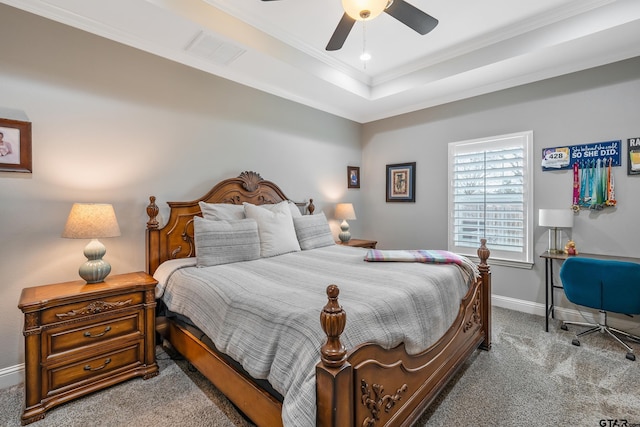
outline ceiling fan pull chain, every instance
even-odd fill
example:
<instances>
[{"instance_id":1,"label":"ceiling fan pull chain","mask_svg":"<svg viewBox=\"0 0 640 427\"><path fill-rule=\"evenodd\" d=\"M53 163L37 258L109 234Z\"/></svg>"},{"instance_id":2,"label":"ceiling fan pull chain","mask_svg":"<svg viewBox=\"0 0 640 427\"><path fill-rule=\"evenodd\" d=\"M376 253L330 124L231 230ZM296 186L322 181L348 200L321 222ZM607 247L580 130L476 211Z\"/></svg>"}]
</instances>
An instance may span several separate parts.
<instances>
[{"instance_id":1,"label":"ceiling fan pull chain","mask_svg":"<svg viewBox=\"0 0 640 427\"><path fill-rule=\"evenodd\" d=\"M363 43L363 48L362 52L361 57L360 57L363 63L363 69L366 70L367 60L368 55L366 49L366 21L362 21L362 25Z\"/></svg>"}]
</instances>

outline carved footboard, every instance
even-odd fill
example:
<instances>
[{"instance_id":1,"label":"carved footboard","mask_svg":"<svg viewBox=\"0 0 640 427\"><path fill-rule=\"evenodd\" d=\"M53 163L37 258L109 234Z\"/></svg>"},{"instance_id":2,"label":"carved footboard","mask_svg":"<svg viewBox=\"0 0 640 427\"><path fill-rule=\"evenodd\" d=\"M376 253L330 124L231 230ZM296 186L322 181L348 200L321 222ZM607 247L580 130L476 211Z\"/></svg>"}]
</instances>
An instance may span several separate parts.
<instances>
[{"instance_id":1,"label":"carved footboard","mask_svg":"<svg viewBox=\"0 0 640 427\"><path fill-rule=\"evenodd\" d=\"M347 352L339 340L346 322L346 315L337 302L339 291L335 285L328 286L327 293L329 300L321 315L321 323L328 340L321 350L322 360L316 367L318 410L318 425L323 426L375 427L412 425L466 360L479 347L489 350L491 343L491 304L491 276L487 261L489 253L484 240L478 252L481 262L479 266L481 277L476 281L462 301L458 315L453 325L441 339L427 350L417 355L408 355L403 344L391 350L386 350L375 344L366 344Z\"/></svg>"}]
</instances>

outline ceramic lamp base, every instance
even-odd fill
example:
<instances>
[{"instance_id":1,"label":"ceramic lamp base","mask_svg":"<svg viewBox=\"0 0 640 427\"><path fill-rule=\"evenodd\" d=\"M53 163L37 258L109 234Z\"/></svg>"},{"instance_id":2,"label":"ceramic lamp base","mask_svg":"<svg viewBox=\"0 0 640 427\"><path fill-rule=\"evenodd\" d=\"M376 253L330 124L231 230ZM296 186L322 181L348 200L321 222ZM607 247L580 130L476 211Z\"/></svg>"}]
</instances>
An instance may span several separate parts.
<instances>
[{"instance_id":1,"label":"ceramic lamp base","mask_svg":"<svg viewBox=\"0 0 640 427\"><path fill-rule=\"evenodd\" d=\"M349 230L349 226L345 219L343 221L340 226L342 231L339 234L339 238L341 242L346 243L351 239L351 236Z\"/></svg>"},{"instance_id":2,"label":"ceramic lamp base","mask_svg":"<svg viewBox=\"0 0 640 427\"><path fill-rule=\"evenodd\" d=\"M106 252L106 248L101 242L96 239L92 239L87 245L84 250L84 254L88 260L80 266L79 271L80 277L90 284L103 282L105 278L109 275L111 268L110 264L102 258Z\"/></svg>"}]
</instances>

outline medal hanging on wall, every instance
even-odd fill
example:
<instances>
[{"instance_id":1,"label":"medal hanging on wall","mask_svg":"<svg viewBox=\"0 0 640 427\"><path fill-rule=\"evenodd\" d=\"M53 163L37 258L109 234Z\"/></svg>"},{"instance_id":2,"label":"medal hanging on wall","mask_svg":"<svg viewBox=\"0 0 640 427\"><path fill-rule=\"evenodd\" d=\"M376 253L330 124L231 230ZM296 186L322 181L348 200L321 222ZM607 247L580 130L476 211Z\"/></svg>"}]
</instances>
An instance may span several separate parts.
<instances>
[{"instance_id":1,"label":"medal hanging on wall","mask_svg":"<svg viewBox=\"0 0 640 427\"><path fill-rule=\"evenodd\" d=\"M572 208L574 212L578 212L580 209L580 182L579 165L577 161L573 165L573 193Z\"/></svg>"},{"instance_id":2,"label":"medal hanging on wall","mask_svg":"<svg viewBox=\"0 0 640 427\"><path fill-rule=\"evenodd\" d=\"M607 198L605 204L607 206L616 206L617 202L615 198L615 187L614 176L612 170L612 160L610 157L607 174L608 179L607 186Z\"/></svg>"}]
</instances>

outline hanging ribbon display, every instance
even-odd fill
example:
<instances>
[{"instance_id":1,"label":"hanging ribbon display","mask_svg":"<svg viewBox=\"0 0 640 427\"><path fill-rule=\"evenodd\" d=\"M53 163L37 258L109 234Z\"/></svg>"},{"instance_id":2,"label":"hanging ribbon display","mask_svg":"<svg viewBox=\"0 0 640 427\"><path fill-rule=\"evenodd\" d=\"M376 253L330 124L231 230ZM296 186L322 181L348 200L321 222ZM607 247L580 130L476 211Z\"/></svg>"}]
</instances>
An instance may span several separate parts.
<instances>
[{"instance_id":1,"label":"hanging ribbon display","mask_svg":"<svg viewBox=\"0 0 640 427\"><path fill-rule=\"evenodd\" d=\"M573 163L573 172L572 209L576 212L583 208L594 210L600 210L606 207L611 207L616 206L614 174L612 168L612 159L591 159Z\"/></svg>"},{"instance_id":2,"label":"hanging ribbon display","mask_svg":"<svg viewBox=\"0 0 640 427\"><path fill-rule=\"evenodd\" d=\"M621 166L621 139L603 142L571 146L548 148L542 149L542 171L572 169L573 173L572 192L572 209L577 212L584 208L594 210L600 210L606 207L616 207L614 174L612 167ZM637 143L640 147L640 137Z\"/></svg>"}]
</instances>

